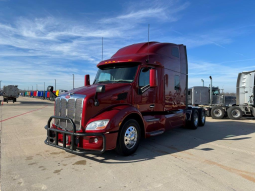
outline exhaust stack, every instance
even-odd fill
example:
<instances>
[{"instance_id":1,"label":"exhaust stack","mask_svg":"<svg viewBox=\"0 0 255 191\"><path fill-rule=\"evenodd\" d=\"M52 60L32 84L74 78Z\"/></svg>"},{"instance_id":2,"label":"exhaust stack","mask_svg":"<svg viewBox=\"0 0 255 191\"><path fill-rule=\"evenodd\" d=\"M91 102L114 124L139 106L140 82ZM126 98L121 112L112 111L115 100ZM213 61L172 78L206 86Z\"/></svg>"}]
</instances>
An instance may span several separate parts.
<instances>
[{"instance_id":1,"label":"exhaust stack","mask_svg":"<svg viewBox=\"0 0 255 191\"><path fill-rule=\"evenodd\" d=\"M209 76L211 82L210 85L210 105L212 105L212 78L213 77Z\"/></svg>"}]
</instances>

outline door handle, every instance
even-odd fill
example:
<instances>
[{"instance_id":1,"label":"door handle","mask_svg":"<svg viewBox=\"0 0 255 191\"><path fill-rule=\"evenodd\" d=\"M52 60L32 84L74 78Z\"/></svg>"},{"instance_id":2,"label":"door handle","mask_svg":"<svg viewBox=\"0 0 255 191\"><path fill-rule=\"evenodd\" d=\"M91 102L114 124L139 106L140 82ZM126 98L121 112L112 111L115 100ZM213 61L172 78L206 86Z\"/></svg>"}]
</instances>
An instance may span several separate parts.
<instances>
[{"instance_id":1,"label":"door handle","mask_svg":"<svg viewBox=\"0 0 255 191\"><path fill-rule=\"evenodd\" d=\"M155 107L153 103L151 106L150 104L150 108L154 108Z\"/></svg>"}]
</instances>

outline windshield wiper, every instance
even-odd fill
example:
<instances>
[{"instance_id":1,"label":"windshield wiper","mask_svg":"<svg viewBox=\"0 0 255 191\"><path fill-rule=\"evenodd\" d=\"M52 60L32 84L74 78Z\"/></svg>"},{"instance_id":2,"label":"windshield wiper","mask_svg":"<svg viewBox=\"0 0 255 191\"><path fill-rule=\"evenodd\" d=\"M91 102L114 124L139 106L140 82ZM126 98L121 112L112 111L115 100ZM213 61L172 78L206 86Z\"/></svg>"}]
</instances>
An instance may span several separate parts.
<instances>
[{"instance_id":1,"label":"windshield wiper","mask_svg":"<svg viewBox=\"0 0 255 191\"><path fill-rule=\"evenodd\" d=\"M113 82L109 80L107 81L99 81L95 83L106 83Z\"/></svg>"},{"instance_id":2,"label":"windshield wiper","mask_svg":"<svg viewBox=\"0 0 255 191\"><path fill-rule=\"evenodd\" d=\"M128 83L132 83L128 80L117 80L113 82L121 83L123 82L126 83L124 82Z\"/></svg>"}]
</instances>

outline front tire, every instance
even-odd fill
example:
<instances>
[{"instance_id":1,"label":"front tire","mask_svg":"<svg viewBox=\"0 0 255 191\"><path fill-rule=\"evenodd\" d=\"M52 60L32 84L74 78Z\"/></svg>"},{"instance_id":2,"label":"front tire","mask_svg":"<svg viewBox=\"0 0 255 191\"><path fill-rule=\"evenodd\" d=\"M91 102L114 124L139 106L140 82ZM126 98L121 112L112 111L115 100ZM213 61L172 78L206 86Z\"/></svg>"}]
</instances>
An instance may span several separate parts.
<instances>
[{"instance_id":1,"label":"front tire","mask_svg":"<svg viewBox=\"0 0 255 191\"><path fill-rule=\"evenodd\" d=\"M229 118L234 120L238 120L242 118L243 114L242 110L238 107L234 106L236 107L231 107L227 110L228 116Z\"/></svg>"},{"instance_id":2,"label":"front tire","mask_svg":"<svg viewBox=\"0 0 255 191\"><path fill-rule=\"evenodd\" d=\"M217 107L213 107L211 111L211 115L213 119L223 119L225 115L225 111L222 107L216 106Z\"/></svg>"},{"instance_id":3,"label":"front tire","mask_svg":"<svg viewBox=\"0 0 255 191\"><path fill-rule=\"evenodd\" d=\"M121 155L126 156L133 154L137 149L139 145L141 137L141 131L139 123L135 120L134 119L130 119L126 121L121 127L118 138L116 148L117 153Z\"/></svg>"}]
</instances>

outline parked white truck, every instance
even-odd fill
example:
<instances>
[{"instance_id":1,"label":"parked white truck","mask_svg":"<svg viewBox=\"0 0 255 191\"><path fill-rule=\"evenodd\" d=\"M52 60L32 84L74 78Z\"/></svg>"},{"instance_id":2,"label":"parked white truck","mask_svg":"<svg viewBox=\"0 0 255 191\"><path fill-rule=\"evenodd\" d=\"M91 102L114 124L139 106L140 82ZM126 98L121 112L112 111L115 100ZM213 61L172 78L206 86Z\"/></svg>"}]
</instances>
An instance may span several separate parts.
<instances>
[{"instance_id":1,"label":"parked white truck","mask_svg":"<svg viewBox=\"0 0 255 191\"><path fill-rule=\"evenodd\" d=\"M243 115L250 116L255 116L255 101L254 97L255 93L255 70L253 71L243 72L238 74L237 82L236 87L236 101L234 96L222 96L218 94L219 90L212 86L212 82L210 87L212 87L210 91L208 91L208 87L197 87L189 89L189 104L193 104L202 107L206 110L207 116L210 116L215 119L221 119L225 117L229 117L229 118L234 120L241 119ZM210 99L208 97L209 92L210 92ZM208 105L208 101L210 101L209 103Z\"/></svg>"},{"instance_id":2,"label":"parked white truck","mask_svg":"<svg viewBox=\"0 0 255 191\"><path fill-rule=\"evenodd\" d=\"M19 97L19 93L18 86L16 85L7 85L9 86L4 86L3 89L3 101L8 103L9 100L12 100L14 104L15 101L16 103L17 98Z\"/></svg>"}]
</instances>

